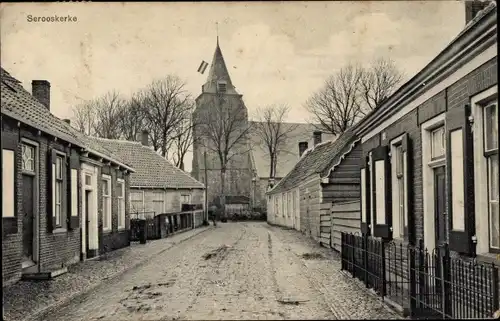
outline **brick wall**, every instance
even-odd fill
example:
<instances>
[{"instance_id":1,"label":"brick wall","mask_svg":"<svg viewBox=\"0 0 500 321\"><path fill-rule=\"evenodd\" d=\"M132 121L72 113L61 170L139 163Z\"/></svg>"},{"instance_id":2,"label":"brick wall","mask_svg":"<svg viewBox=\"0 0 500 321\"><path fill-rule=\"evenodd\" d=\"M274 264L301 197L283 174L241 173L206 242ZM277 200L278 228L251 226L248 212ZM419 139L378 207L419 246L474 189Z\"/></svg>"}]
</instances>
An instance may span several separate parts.
<instances>
[{"instance_id":1,"label":"brick wall","mask_svg":"<svg viewBox=\"0 0 500 321\"><path fill-rule=\"evenodd\" d=\"M47 213L51 208L51 204L47 204L48 180L47 172L48 168L48 153L50 148L54 148L66 153L70 153L70 148L44 135L37 135L37 131L22 125L18 129L17 122L3 117L3 139L11 139L20 142L23 137L39 144L38 150L39 156L35 165L38 171L38 194L34 201L35 210L34 215L38 215L38 235L33 236L39 243L39 263L41 271L68 265L78 261L80 254L80 229L69 229L55 233L48 231L47 224ZM5 236L2 241L2 261L3 281L9 283L19 279L21 270L22 236L23 226L22 217L23 189L22 182L21 147L19 143L16 155L16 185L17 205L18 233ZM79 202L77 211L81 212L81 203ZM66 219L66 212L63 212L63 219Z\"/></svg>"}]
</instances>

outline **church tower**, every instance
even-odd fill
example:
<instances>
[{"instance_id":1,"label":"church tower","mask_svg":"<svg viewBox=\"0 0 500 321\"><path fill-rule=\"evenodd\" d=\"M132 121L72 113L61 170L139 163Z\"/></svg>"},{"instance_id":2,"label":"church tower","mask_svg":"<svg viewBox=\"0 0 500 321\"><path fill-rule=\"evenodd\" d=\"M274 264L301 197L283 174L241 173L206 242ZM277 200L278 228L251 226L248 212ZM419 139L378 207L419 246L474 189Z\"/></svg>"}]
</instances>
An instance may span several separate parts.
<instances>
[{"instance_id":1,"label":"church tower","mask_svg":"<svg viewBox=\"0 0 500 321\"><path fill-rule=\"evenodd\" d=\"M241 120L236 128L230 129L236 133L239 129L243 132L248 125L248 112L241 95L236 90L231 80L217 37L217 43L206 82L202 87L202 92L196 99L196 108L193 114L193 120L195 124L203 123L212 118L222 108L238 113ZM192 173L193 177L207 185L207 200L209 204L213 204L215 200L221 193L221 164L217 149L207 137L207 127L195 125L193 133L193 156ZM231 197L239 199L249 199L251 195L252 181L252 172L250 155L249 140L240 140L231 149L231 158L226 167L225 178L225 195ZM205 181L205 152L206 156L207 181Z\"/></svg>"}]
</instances>

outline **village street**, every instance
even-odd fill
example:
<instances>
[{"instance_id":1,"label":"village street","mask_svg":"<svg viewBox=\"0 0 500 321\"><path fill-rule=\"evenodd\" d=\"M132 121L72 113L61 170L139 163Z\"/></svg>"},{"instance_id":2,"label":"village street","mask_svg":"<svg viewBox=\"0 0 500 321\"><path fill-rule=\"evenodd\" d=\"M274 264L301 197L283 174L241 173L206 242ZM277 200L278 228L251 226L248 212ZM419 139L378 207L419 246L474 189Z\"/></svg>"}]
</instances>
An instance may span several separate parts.
<instances>
[{"instance_id":1,"label":"village street","mask_svg":"<svg viewBox=\"0 0 500 321\"><path fill-rule=\"evenodd\" d=\"M105 320L160 320L183 319L197 320L208 319L339 319L358 318L395 319L399 318L379 301L355 284L353 279L341 273L339 260L332 251L321 247L296 231L282 229L259 222L246 223L220 223L216 228L198 235L162 253L147 264L127 272L121 277L103 284L93 291L44 318L51 321L100 319Z\"/></svg>"}]
</instances>

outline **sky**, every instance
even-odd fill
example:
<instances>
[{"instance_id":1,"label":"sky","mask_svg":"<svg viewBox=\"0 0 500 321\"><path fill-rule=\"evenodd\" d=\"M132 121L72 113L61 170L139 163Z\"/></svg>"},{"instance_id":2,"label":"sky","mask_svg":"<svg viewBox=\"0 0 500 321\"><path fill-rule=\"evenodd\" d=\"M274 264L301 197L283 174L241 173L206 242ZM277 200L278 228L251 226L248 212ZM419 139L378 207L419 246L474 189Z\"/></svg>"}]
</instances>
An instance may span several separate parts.
<instances>
[{"instance_id":1,"label":"sky","mask_svg":"<svg viewBox=\"0 0 500 321\"><path fill-rule=\"evenodd\" d=\"M51 111L60 118L72 118L74 106L115 89L126 96L169 74L176 74L186 82L186 89L195 97L199 95L208 73L200 74L197 69L203 59L210 64L215 48L218 22L219 42L233 83L243 98L251 116L262 106L287 103L291 109L287 121L306 122L309 118L303 106L308 97L320 88L327 77L349 63L366 64L380 57L391 58L409 79L435 57L465 27L465 9L463 1L446 1L260 2L196 2L70 3L0 3L0 59L2 67L22 82L25 88L31 92L31 79L47 79L51 84ZM77 21L67 22L33 22L29 17L53 16L75 16ZM185 169L191 169L190 158Z\"/></svg>"}]
</instances>

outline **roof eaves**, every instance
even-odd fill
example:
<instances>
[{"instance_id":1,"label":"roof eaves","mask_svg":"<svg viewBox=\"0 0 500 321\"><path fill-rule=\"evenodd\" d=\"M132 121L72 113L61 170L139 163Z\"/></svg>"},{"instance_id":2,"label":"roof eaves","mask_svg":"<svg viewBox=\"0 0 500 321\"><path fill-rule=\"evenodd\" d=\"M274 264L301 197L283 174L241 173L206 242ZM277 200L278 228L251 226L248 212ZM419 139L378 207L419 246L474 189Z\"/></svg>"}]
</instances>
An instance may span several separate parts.
<instances>
[{"instance_id":1,"label":"roof eaves","mask_svg":"<svg viewBox=\"0 0 500 321\"><path fill-rule=\"evenodd\" d=\"M348 150L346 151L341 155L336 163L332 165L332 166L326 173L326 175L322 176L321 177L322 181L324 178L328 178L333 171L334 173L335 168L339 166L348 154L353 150L357 143L361 141L361 140L362 139L358 138L351 143Z\"/></svg>"},{"instance_id":2,"label":"roof eaves","mask_svg":"<svg viewBox=\"0 0 500 321\"><path fill-rule=\"evenodd\" d=\"M101 153L92 149L87 146L85 147L84 148L84 152L87 152L93 154L98 157L102 158L128 170L129 172L133 173L137 172L133 168L107 155Z\"/></svg>"}]
</instances>

